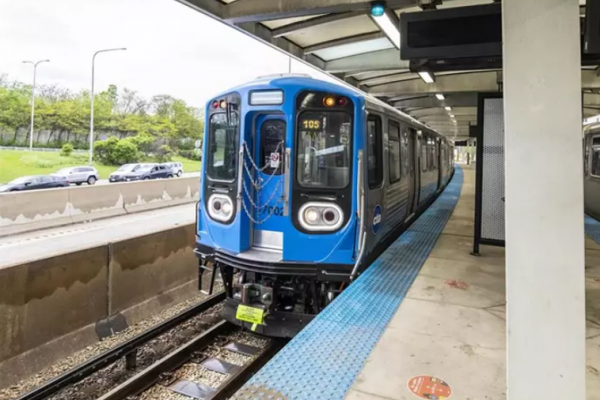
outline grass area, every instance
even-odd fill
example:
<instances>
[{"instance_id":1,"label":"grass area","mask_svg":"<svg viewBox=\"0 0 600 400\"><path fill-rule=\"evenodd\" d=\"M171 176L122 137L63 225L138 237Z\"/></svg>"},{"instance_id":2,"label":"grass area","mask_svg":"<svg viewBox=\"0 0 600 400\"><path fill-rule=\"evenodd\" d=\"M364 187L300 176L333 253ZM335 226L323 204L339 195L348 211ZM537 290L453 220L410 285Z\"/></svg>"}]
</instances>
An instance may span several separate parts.
<instances>
[{"instance_id":1,"label":"grass area","mask_svg":"<svg viewBox=\"0 0 600 400\"><path fill-rule=\"evenodd\" d=\"M7 150L0 150L0 183L5 183L22 176L33 175L41 175L53 173L62 168L74 166L83 166L87 165L89 155L80 153L74 153L68 157L61 157L59 152L30 151ZM196 172L200 171L200 162L191 160L176 156L172 161L177 161L183 164L185 172ZM98 171L101 179L107 179L110 173L116 170L119 166L108 166L95 162L94 165Z\"/></svg>"}]
</instances>

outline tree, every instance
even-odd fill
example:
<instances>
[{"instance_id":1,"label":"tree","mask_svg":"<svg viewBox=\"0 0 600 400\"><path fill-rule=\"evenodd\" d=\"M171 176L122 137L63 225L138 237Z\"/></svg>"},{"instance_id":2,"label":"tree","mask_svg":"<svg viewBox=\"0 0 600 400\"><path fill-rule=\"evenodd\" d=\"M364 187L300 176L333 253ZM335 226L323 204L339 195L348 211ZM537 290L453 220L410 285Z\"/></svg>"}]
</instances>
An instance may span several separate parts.
<instances>
[{"instance_id":1,"label":"tree","mask_svg":"<svg viewBox=\"0 0 600 400\"><path fill-rule=\"evenodd\" d=\"M156 95L151 99L150 106L152 112L156 115L167 118L171 118L172 111L172 107L174 99L171 95Z\"/></svg>"},{"instance_id":2,"label":"tree","mask_svg":"<svg viewBox=\"0 0 600 400\"><path fill-rule=\"evenodd\" d=\"M24 85L15 83L0 88L0 129L12 130L14 133L14 140L16 141L17 134L19 129L28 127L30 122L29 118L30 114L29 93Z\"/></svg>"},{"instance_id":3,"label":"tree","mask_svg":"<svg viewBox=\"0 0 600 400\"><path fill-rule=\"evenodd\" d=\"M120 115L146 115L148 106L147 102L139 96L137 92L125 88L122 95L120 96L115 108L114 109L115 112Z\"/></svg>"},{"instance_id":4,"label":"tree","mask_svg":"<svg viewBox=\"0 0 600 400\"><path fill-rule=\"evenodd\" d=\"M134 143L145 156L153 156L159 152L161 146L166 145L176 150L182 143L201 138L204 127L202 110L187 105L184 101L165 94L152 97L150 101L146 101L135 91L125 88L120 90L114 85L110 85L106 90L96 94L94 100L94 131L98 137L138 137ZM37 92L36 101L35 129L49 132L45 145L61 146L65 142L73 143L75 147L87 147L87 137L90 127L90 93L86 91L73 92L57 85L42 85ZM16 143L19 132L29 128L31 87L19 82L10 82L5 75L0 75L0 131L14 133L12 142L23 145L26 143Z\"/></svg>"}]
</instances>

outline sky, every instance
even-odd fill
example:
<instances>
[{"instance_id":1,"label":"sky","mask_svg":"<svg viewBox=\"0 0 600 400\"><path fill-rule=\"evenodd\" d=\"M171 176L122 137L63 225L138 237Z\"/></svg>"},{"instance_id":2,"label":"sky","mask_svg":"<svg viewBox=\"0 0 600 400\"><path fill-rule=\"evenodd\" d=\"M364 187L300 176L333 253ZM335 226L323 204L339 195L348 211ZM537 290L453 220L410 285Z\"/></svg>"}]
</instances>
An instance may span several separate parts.
<instances>
[{"instance_id":1,"label":"sky","mask_svg":"<svg viewBox=\"0 0 600 400\"><path fill-rule=\"evenodd\" d=\"M33 78L33 67L21 61L50 59L49 63L41 63L37 69L37 84L49 85L54 84L76 91L91 88L91 65L94 52L101 49L127 47L126 51L103 53L96 56L95 79L96 92L104 90L111 84L137 91L145 98L160 94L169 94L196 107L202 107L213 95L262 75L289 72L289 58L284 54L230 27L173 0L0 0L0 74L7 74L10 80L17 80L30 84ZM292 60L292 72L309 74L316 78L331 80L326 75L301 62Z\"/></svg>"}]
</instances>

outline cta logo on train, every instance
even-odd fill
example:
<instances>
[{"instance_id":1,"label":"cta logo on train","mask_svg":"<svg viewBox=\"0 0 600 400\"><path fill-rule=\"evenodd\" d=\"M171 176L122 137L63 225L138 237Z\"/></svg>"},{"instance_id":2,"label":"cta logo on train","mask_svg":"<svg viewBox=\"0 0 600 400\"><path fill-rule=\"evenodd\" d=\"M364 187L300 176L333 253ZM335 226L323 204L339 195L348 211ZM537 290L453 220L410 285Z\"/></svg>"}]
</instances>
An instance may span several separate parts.
<instances>
[{"instance_id":1,"label":"cta logo on train","mask_svg":"<svg viewBox=\"0 0 600 400\"><path fill-rule=\"evenodd\" d=\"M383 102L350 88L314 79L304 75L279 75L261 78L218 95L207 103L200 201L197 208L197 226L196 249L202 268L211 265L221 272L227 297L223 313L227 320L268 336L293 337L370 265L376 258L435 198L448 183L453 173L453 144L443 136Z\"/></svg>"}]
</instances>

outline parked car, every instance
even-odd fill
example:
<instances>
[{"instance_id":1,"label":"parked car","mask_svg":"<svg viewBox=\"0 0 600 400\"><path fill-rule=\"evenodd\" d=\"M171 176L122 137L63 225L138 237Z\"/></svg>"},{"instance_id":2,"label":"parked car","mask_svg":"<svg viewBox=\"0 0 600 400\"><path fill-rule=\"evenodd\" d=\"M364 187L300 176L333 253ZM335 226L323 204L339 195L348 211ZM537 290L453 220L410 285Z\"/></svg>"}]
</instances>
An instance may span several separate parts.
<instances>
[{"instance_id":1,"label":"parked car","mask_svg":"<svg viewBox=\"0 0 600 400\"><path fill-rule=\"evenodd\" d=\"M78 167L74 167L64 168L50 175L56 177L61 177L69 181L69 183L74 183L79 186L83 183L87 183L89 185L94 185L99 178L98 172L95 168L87 166L82 166Z\"/></svg>"},{"instance_id":2,"label":"parked car","mask_svg":"<svg viewBox=\"0 0 600 400\"><path fill-rule=\"evenodd\" d=\"M165 165L169 166L173 171L174 175L175 175L179 177L183 176L184 170L183 166L181 162L169 162L164 164Z\"/></svg>"},{"instance_id":3,"label":"parked car","mask_svg":"<svg viewBox=\"0 0 600 400\"><path fill-rule=\"evenodd\" d=\"M132 163L130 164L125 164L120 167L114 172L109 176L109 182L122 182L126 181L126 177L144 166L152 166L156 164Z\"/></svg>"},{"instance_id":4,"label":"parked car","mask_svg":"<svg viewBox=\"0 0 600 400\"><path fill-rule=\"evenodd\" d=\"M174 174L173 170L170 167L163 164L157 165L158 164L150 165L146 164L135 170L125 175L125 181L134 181L154 179L167 178L173 178Z\"/></svg>"},{"instance_id":5,"label":"parked car","mask_svg":"<svg viewBox=\"0 0 600 400\"><path fill-rule=\"evenodd\" d=\"M56 177L48 175L39 175L37 176L27 176L16 179L4 185L0 186L0 193L7 192L23 191L28 190L46 189L62 187L69 187L69 181L62 177Z\"/></svg>"}]
</instances>

